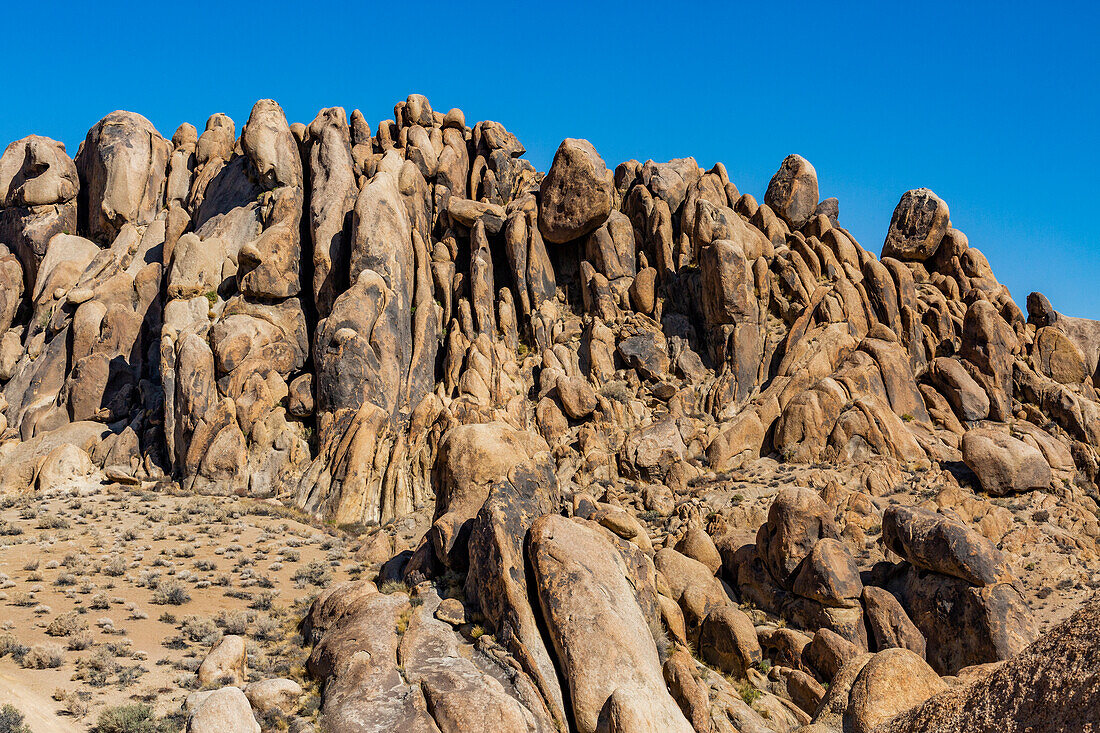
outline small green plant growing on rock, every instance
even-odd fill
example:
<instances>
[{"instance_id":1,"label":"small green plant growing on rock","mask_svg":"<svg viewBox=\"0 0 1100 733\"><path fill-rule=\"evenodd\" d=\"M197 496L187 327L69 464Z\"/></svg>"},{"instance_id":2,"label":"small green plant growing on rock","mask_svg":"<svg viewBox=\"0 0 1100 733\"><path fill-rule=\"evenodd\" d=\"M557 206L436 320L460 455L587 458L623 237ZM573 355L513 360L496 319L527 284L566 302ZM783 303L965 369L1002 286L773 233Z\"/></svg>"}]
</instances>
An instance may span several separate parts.
<instances>
[{"instance_id":1,"label":"small green plant growing on rock","mask_svg":"<svg viewBox=\"0 0 1100 733\"><path fill-rule=\"evenodd\" d=\"M741 698L746 704L751 705L761 697L762 693L748 681L743 682L738 689L738 693Z\"/></svg>"}]
</instances>

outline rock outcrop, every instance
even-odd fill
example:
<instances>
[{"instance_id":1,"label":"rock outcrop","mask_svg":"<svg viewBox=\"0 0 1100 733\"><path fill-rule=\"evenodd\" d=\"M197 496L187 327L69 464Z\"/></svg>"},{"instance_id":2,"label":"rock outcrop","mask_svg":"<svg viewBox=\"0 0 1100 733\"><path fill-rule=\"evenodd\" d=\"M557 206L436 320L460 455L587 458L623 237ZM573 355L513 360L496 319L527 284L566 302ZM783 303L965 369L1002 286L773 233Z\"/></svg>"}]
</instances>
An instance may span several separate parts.
<instances>
[{"instance_id":1,"label":"rock outcrop","mask_svg":"<svg viewBox=\"0 0 1100 733\"><path fill-rule=\"evenodd\" d=\"M586 139L563 140L545 175L526 159L524 145L498 121L468 122L413 93L373 130L359 111L325 108L308 124L291 123L274 100L257 101L243 127L216 113L201 132L185 123L168 139L137 113L112 112L91 129L74 159L60 143L34 135L10 144L0 158L0 493L53 492L100 479L258 498L293 506L356 536L370 579L325 591L303 625L311 675L321 682L325 730L708 731L871 730L943 689L942 676L1019 655L1041 629L1036 602L1094 584L1100 540L1100 322L1060 315L1043 295L1029 295L1026 316L930 189L903 193L878 256L842 226L838 200L822 196L815 167L799 154L785 157L760 201L738 189L721 162L705 170L694 158L608 164ZM245 697L221 689L196 707L191 727L217 726L255 706L277 709L296 688L277 680ZM198 671L204 685L246 684L243 643L228 636ZM412 544L395 544L396 527L417 529Z\"/></svg>"}]
</instances>

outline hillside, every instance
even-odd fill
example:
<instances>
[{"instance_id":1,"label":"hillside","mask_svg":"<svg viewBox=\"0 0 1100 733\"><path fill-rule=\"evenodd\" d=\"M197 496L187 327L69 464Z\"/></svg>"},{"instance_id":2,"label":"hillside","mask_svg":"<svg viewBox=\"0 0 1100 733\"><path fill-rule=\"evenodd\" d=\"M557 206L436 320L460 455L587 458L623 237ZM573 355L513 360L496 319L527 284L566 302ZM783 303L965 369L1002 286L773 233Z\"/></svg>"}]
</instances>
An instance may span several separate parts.
<instances>
[{"instance_id":1,"label":"hillside","mask_svg":"<svg viewBox=\"0 0 1100 733\"><path fill-rule=\"evenodd\" d=\"M1062 316L1043 294L1030 293L1024 314L931 189L902 191L878 256L844 228L840 201L822 196L813 164L796 154L783 159L761 199L740 191L721 163L628 161L610 168L587 140L564 139L545 174L524 159L525 146L501 124L438 111L414 93L374 130L358 111L324 108L310 124L289 123L276 101L259 100L244 126L215 113L201 132L185 123L167 140L140 114L116 111L94 125L73 158L61 143L35 135L9 144L0 163L0 603L12 610L0 638L0 681L19 675L18 700L56 699L61 729L84 729L120 703L148 701L168 729L335 731L870 731L934 696L979 681L1077 610L1100 584L1100 322ZM132 613L133 638L121 646L112 619L88 629L98 595ZM1094 706L1096 690L1073 678L1059 685ZM156 622L136 614L148 603L181 606Z\"/></svg>"}]
</instances>

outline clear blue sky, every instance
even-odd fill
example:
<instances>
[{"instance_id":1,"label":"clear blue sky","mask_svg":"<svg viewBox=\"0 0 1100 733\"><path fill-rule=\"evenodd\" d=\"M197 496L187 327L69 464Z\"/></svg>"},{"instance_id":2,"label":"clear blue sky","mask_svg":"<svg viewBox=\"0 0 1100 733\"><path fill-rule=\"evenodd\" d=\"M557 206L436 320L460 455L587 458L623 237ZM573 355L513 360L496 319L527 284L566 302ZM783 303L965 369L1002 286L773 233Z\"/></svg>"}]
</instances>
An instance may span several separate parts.
<instances>
[{"instance_id":1,"label":"clear blue sky","mask_svg":"<svg viewBox=\"0 0 1100 733\"><path fill-rule=\"evenodd\" d=\"M280 102L292 121L309 122L322 106L360 107L374 129L410 91L425 93L436 109L463 108L467 120L497 119L518 135L535 165L544 171L562 137L589 138L610 166L630 158L663 160L692 154L704 168L722 160L739 189L759 198L784 155L799 152L816 165L823 195L841 199L841 220L867 248L878 253L896 201L906 189L927 185L949 203L953 221L985 255L1021 305L1030 290L1044 291L1061 313L1100 318L1100 244L1096 240L1100 128L1100 12L1093 3L820 3L532 3L395 3L265 2L246 9L239 3L80 3L63 0L48 5L7 2L3 9L5 70L0 101L0 141L37 133L63 140L73 155L89 126L119 107L143 113L168 137L181 121L201 127L210 113L227 112L241 127L254 100L270 96Z\"/></svg>"}]
</instances>

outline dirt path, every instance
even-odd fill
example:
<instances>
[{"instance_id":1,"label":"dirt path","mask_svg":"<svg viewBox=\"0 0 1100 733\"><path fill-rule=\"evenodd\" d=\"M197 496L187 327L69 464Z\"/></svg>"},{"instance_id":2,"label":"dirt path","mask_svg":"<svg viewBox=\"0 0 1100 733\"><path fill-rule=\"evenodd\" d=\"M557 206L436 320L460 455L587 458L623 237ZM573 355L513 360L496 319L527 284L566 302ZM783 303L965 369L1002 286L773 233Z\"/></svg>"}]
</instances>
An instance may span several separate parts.
<instances>
[{"instance_id":1,"label":"dirt path","mask_svg":"<svg viewBox=\"0 0 1100 733\"><path fill-rule=\"evenodd\" d=\"M17 679L8 673L0 671L0 700L12 704L24 713L26 723L34 733L78 733L84 730L68 719L57 716L55 712L56 705L50 698L35 690L25 686Z\"/></svg>"}]
</instances>

